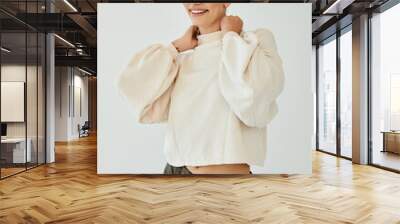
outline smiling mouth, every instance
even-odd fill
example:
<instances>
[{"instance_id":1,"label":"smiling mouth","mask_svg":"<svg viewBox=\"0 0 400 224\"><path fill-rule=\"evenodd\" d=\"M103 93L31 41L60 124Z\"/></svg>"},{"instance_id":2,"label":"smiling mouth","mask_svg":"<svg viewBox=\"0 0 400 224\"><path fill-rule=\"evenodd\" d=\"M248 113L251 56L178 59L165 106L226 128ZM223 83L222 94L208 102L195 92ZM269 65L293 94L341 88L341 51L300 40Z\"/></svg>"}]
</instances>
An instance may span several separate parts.
<instances>
[{"instance_id":1,"label":"smiling mouth","mask_svg":"<svg viewBox=\"0 0 400 224\"><path fill-rule=\"evenodd\" d=\"M190 11L189 9L191 16L200 16L205 14L209 11L205 9L191 9Z\"/></svg>"}]
</instances>

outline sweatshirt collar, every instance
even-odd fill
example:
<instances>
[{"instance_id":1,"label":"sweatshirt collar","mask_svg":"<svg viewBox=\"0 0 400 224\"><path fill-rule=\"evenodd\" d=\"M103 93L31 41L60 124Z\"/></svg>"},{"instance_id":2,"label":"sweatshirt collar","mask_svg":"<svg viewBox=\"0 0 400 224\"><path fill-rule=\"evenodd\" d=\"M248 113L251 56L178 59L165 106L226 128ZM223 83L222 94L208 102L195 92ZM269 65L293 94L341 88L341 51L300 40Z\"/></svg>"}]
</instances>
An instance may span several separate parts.
<instances>
[{"instance_id":1,"label":"sweatshirt collar","mask_svg":"<svg viewBox=\"0 0 400 224\"><path fill-rule=\"evenodd\" d=\"M221 31L215 31L215 32L204 34L198 35L197 37L198 41L198 45L202 45L203 44L212 42L216 41L221 40L223 36L223 32Z\"/></svg>"}]
</instances>

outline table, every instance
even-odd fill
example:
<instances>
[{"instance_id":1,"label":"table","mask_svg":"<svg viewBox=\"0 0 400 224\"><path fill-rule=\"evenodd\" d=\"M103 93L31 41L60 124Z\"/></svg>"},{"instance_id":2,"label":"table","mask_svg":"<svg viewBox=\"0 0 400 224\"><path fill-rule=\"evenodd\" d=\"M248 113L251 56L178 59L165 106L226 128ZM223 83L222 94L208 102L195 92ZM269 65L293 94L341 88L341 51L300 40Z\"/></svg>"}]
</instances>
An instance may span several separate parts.
<instances>
[{"instance_id":1,"label":"table","mask_svg":"<svg viewBox=\"0 0 400 224\"><path fill-rule=\"evenodd\" d=\"M31 156L32 158L31 149L32 142L30 138L24 139L26 138L4 138L6 139L1 139L1 147L2 152L1 153L2 158L6 160L7 163L22 163L31 162ZM26 142L28 143L26 149L26 155L25 152L25 146Z\"/></svg>"},{"instance_id":2,"label":"table","mask_svg":"<svg viewBox=\"0 0 400 224\"><path fill-rule=\"evenodd\" d=\"M384 131L380 133L383 133L383 148L382 152L390 152L398 154L400 154L400 131Z\"/></svg>"}]
</instances>

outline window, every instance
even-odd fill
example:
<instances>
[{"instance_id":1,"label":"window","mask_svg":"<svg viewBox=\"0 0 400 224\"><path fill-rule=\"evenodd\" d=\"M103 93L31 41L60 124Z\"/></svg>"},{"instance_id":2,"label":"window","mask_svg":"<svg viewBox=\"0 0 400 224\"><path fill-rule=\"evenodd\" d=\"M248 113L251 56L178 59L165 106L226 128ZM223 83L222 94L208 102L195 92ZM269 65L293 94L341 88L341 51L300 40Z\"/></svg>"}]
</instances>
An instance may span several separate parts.
<instances>
[{"instance_id":1,"label":"window","mask_svg":"<svg viewBox=\"0 0 400 224\"><path fill-rule=\"evenodd\" d=\"M350 28L351 29L340 36L340 123L340 144L341 142L340 150L340 154L345 157L352 158L352 37L351 26Z\"/></svg>"},{"instance_id":2,"label":"window","mask_svg":"<svg viewBox=\"0 0 400 224\"><path fill-rule=\"evenodd\" d=\"M319 46L318 51L318 116L319 120L318 125L318 149L332 153L336 153L336 74L336 38L324 44Z\"/></svg>"},{"instance_id":3,"label":"window","mask_svg":"<svg viewBox=\"0 0 400 224\"><path fill-rule=\"evenodd\" d=\"M400 65L399 61L400 43L400 34L397 27L400 22L400 6L399 4L381 13L374 15L371 20L372 44L371 54L372 61L371 84L371 131L372 144L371 161L373 164L397 170L400 170Z\"/></svg>"},{"instance_id":4,"label":"window","mask_svg":"<svg viewBox=\"0 0 400 224\"><path fill-rule=\"evenodd\" d=\"M390 124L390 130L400 130L400 73L399 73L390 74Z\"/></svg>"}]
</instances>

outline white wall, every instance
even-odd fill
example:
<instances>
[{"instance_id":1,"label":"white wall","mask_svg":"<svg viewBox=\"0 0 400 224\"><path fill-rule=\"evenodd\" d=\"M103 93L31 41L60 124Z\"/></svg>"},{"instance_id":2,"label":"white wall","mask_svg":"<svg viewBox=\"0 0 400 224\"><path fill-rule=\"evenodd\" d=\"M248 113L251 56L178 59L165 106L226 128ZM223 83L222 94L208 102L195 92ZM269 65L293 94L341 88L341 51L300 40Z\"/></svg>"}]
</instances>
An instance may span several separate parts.
<instances>
[{"instance_id":1,"label":"white wall","mask_svg":"<svg viewBox=\"0 0 400 224\"><path fill-rule=\"evenodd\" d=\"M24 116L25 98L25 82L7 82L1 81L1 108L5 110L1 110L1 122L24 122L25 120Z\"/></svg>"},{"instance_id":2,"label":"white wall","mask_svg":"<svg viewBox=\"0 0 400 224\"><path fill-rule=\"evenodd\" d=\"M165 130L163 125L146 125L138 124L134 119L134 112L128 104L119 93L116 87L116 80L134 53L153 43L168 43L184 33L190 23L189 19L185 13L182 4L98 4L98 173L104 174L139 173L162 173L166 162L163 153L163 146ZM266 162L264 167L252 167L253 173L311 173L311 156L313 128L313 99L311 75L311 4L271 4L255 3L253 4L232 4L228 13L241 16L244 21L244 30L252 30L262 27L267 27L274 33L280 54L284 62L285 78L285 89L278 100L279 114L269 126L268 135L268 146Z\"/></svg>"},{"instance_id":3,"label":"white wall","mask_svg":"<svg viewBox=\"0 0 400 224\"><path fill-rule=\"evenodd\" d=\"M74 81L73 86L74 84L74 96L72 96L74 99L74 106L72 109L72 114L71 125L72 129L71 130L71 134L72 138L77 138L79 137L79 133L77 128L78 124L82 126L86 120L87 122L88 120L88 77L86 76L82 76L83 73L79 72L80 71L76 70L75 69ZM79 108L80 106L82 111L80 113ZM77 71L80 73L76 74ZM79 91L80 89L80 93L76 91ZM82 102L77 102L80 100ZM79 93L80 97L79 99Z\"/></svg>"},{"instance_id":4,"label":"white wall","mask_svg":"<svg viewBox=\"0 0 400 224\"><path fill-rule=\"evenodd\" d=\"M78 124L83 125L84 122L88 120L88 78L81 72L75 68L69 67L56 67L55 88L55 141L67 141L79 138L78 128ZM81 97L80 97L82 108L82 112L80 115L78 108L75 106L80 103L76 101L80 99L76 97L77 93L77 87L81 92Z\"/></svg>"},{"instance_id":5,"label":"white wall","mask_svg":"<svg viewBox=\"0 0 400 224\"><path fill-rule=\"evenodd\" d=\"M69 79L68 72L68 67L56 67L55 70L55 141L68 141L68 122L67 124L68 116L68 97L69 99L68 92Z\"/></svg>"}]
</instances>

